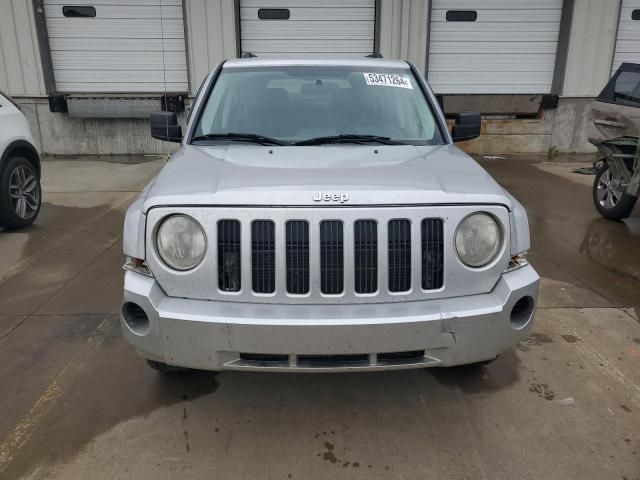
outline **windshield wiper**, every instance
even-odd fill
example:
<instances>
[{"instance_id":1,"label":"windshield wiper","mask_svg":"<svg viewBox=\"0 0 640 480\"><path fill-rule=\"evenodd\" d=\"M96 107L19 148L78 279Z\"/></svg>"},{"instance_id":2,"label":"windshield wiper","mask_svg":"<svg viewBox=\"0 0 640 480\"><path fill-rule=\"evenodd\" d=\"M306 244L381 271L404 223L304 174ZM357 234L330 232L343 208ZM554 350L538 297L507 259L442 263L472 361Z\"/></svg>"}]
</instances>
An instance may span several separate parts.
<instances>
[{"instance_id":1,"label":"windshield wiper","mask_svg":"<svg viewBox=\"0 0 640 480\"><path fill-rule=\"evenodd\" d=\"M368 143L379 143L387 145L402 145L405 143L393 140L389 137L373 135L343 134L342 135L326 136L317 137L293 143L293 145L301 146L308 145L318 145L334 143L357 143L361 144Z\"/></svg>"},{"instance_id":2,"label":"windshield wiper","mask_svg":"<svg viewBox=\"0 0 640 480\"><path fill-rule=\"evenodd\" d=\"M226 133L208 134L195 136L190 140L195 141L218 140L235 140L256 143L263 145L288 145L288 143L269 137L263 135L248 133L239 133L230 132Z\"/></svg>"}]
</instances>

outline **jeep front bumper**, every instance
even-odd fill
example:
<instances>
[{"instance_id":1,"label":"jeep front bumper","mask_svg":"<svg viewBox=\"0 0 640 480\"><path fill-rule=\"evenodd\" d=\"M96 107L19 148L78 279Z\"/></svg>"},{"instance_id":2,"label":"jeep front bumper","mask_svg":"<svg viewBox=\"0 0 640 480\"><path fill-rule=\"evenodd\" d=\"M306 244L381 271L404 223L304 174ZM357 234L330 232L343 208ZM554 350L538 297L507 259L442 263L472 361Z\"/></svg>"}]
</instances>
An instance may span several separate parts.
<instances>
[{"instance_id":1,"label":"jeep front bumper","mask_svg":"<svg viewBox=\"0 0 640 480\"><path fill-rule=\"evenodd\" d=\"M209 370L330 371L377 370L462 365L491 359L526 337L531 329L539 287L539 276L530 265L502 275L492 292L485 294L433 300L384 303L336 305L287 305L207 301L168 297L154 279L127 270L125 276L122 324L124 336L144 357L173 365Z\"/></svg>"}]
</instances>

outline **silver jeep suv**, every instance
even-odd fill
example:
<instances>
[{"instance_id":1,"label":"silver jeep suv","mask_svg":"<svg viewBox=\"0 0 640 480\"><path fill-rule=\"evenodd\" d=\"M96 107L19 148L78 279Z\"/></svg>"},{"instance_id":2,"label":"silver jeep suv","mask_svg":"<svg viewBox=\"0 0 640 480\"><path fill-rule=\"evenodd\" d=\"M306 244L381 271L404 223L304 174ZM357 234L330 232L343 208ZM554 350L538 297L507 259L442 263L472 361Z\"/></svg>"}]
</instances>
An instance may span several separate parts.
<instances>
[{"instance_id":1,"label":"silver jeep suv","mask_svg":"<svg viewBox=\"0 0 640 480\"><path fill-rule=\"evenodd\" d=\"M531 329L540 278L524 258L530 242L526 210L453 142L479 136L480 115L460 114L450 133L431 90L412 65L396 59L288 60L245 59L223 62L203 83L183 132L174 113L152 114L151 128L154 138L182 143L180 148L127 212L124 228L125 279L122 321L124 336L154 368L167 372L188 368L213 370L316 371L379 370L469 364L489 361L525 337Z\"/></svg>"}]
</instances>

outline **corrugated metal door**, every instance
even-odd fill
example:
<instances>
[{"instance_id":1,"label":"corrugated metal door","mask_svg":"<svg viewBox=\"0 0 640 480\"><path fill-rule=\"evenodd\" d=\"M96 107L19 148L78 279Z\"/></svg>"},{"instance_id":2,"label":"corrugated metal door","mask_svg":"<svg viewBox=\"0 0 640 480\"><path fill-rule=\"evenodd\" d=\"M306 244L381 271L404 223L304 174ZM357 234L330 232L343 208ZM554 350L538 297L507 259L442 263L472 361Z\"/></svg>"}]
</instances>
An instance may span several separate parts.
<instances>
[{"instance_id":1,"label":"corrugated metal door","mask_svg":"<svg viewBox=\"0 0 640 480\"><path fill-rule=\"evenodd\" d=\"M445 94L518 94L533 93L542 94L550 92L554 71L563 0L433 0L428 65L428 79L435 92Z\"/></svg>"},{"instance_id":2,"label":"corrugated metal door","mask_svg":"<svg viewBox=\"0 0 640 480\"><path fill-rule=\"evenodd\" d=\"M45 12L57 90L67 93L129 93L183 92L188 91L182 0L45 0Z\"/></svg>"},{"instance_id":3,"label":"corrugated metal door","mask_svg":"<svg viewBox=\"0 0 640 480\"><path fill-rule=\"evenodd\" d=\"M615 50L612 67L613 74L623 62L636 63L640 63L640 0L622 0Z\"/></svg>"},{"instance_id":4,"label":"corrugated metal door","mask_svg":"<svg viewBox=\"0 0 640 480\"><path fill-rule=\"evenodd\" d=\"M312 0L240 0L241 40L242 51L266 57L320 56L324 55L339 56L364 56L372 53L374 49L375 11L375 0L325 0L321 2Z\"/></svg>"}]
</instances>

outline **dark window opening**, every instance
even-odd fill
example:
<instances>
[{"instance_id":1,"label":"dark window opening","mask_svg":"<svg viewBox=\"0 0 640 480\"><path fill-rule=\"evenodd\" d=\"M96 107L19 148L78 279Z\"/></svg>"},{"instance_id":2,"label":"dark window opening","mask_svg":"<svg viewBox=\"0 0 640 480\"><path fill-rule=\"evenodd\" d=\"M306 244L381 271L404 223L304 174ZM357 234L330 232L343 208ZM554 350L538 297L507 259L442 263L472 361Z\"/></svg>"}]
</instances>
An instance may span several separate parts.
<instances>
[{"instance_id":1,"label":"dark window opening","mask_svg":"<svg viewBox=\"0 0 640 480\"><path fill-rule=\"evenodd\" d=\"M66 17L91 18L96 17L96 9L91 6L63 6L63 15Z\"/></svg>"},{"instance_id":2,"label":"dark window opening","mask_svg":"<svg viewBox=\"0 0 640 480\"><path fill-rule=\"evenodd\" d=\"M263 8L258 10L258 18L262 20L286 20L290 19L290 10L285 8Z\"/></svg>"},{"instance_id":3,"label":"dark window opening","mask_svg":"<svg viewBox=\"0 0 640 480\"><path fill-rule=\"evenodd\" d=\"M446 14L446 21L469 22L473 22L477 20L477 11L471 10L449 10Z\"/></svg>"},{"instance_id":4,"label":"dark window opening","mask_svg":"<svg viewBox=\"0 0 640 480\"><path fill-rule=\"evenodd\" d=\"M635 21L636 20L640 20L640 9L635 9L632 11L631 18L631 19Z\"/></svg>"},{"instance_id":5,"label":"dark window opening","mask_svg":"<svg viewBox=\"0 0 640 480\"><path fill-rule=\"evenodd\" d=\"M622 70L617 76L615 83L613 94L613 101L622 104L626 104L637 107L640 106L640 72L628 71Z\"/></svg>"}]
</instances>

